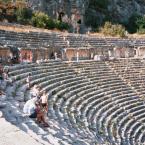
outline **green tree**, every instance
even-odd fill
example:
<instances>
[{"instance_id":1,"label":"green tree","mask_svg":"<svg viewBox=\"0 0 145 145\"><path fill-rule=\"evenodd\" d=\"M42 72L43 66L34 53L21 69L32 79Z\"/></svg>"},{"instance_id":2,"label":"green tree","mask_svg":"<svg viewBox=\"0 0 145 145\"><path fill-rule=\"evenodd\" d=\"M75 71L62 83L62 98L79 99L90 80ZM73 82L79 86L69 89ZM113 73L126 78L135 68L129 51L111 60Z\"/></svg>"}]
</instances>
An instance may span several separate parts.
<instances>
[{"instance_id":1,"label":"green tree","mask_svg":"<svg viewBox=\"0 0 145 145\"><path fill-rule=\"evenodd\" d=\"M47 22L46 27L49 29L54 29L56 27L55 20L54 20L51 18L49 18Z\"/></svg>"},{"instance_id":2,"label":"green tree","mask_svg":"<svg viewBox=\"0 0 145 145\"><path fill-rule=\"evenodd\" d=\"M59 21L57 21L56 28L60 30L68 30L70 27L67 23Z\"/></svg>"},{"instance_id":3,"label":"green tree","mask_svg":"<svg viewBox=\"0 0 145 145\"><path fill-rule=\"evenodd\" d=\"M87 9L85 13L85 24L90 27L90 26L94 29L96 29L101 25L103 21L102 17L97 14L95 10L89 9Z\"/></svg>"},{"instance_id":4,"label":"green tree","mask_svg":"<svg viewBox=\"0 0 145 145\"><path fill-rule=\"evenodd\" d=\"M90 0L89 2L89 6L92 8L98 8L103 9L107 9L109 2L108 0Z\"/></svg>"},{"instance_id":5,"label":"green tree","mask_svg":"<svg viewBox=\"0 0 145 145\"><path fill-rule=\"evenodd\" d=\"M139 27L139 25L137 21L139 21L137 20L143 17L139 15L140 14L135 13L133 14L132 15L129 19L127 25L127 27L126 27L129 33L136 33Z\"/></svg>"},{"instance_id":6,"label":"green tree","mask_svg":"<svg viewBox=\"0 0 145 145\"><path fill-rule=\"evenodd\" d=\"M49 18L48 15L42 12L37 11L37 12L34 13L32 17L32 22L33 26L41 28L47 28Z\"/></svg>"},{"instance_id":7,"label":"green tree","mask_svg":"<svg viewBox=\"0 0 145 145\"><path fill-rule=\"evenodd\" d=\"M143 17L138 18L136 22L136 24L138 28L137 32L141 34L145 34L145 16L141 16Z\"/></svg>"}]
</instances>

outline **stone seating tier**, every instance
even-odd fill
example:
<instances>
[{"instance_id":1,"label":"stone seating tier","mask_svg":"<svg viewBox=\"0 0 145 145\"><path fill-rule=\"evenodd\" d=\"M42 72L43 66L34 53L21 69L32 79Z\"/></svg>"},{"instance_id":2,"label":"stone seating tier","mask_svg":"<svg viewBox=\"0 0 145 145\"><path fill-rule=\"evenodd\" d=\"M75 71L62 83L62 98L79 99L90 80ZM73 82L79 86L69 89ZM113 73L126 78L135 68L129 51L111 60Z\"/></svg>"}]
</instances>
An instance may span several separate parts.
<instances>
[{"instance_id":1,"label":"stone seating tier","mask_svg":"<svg viewBox=\"0 0 145 145\"><path fill-rule=\"evenodd\" d=\"M54 46L60 48L67 47L73 47L75 48L89 45L95 47L102 47L111 46L115 47L117 45L125 46L124 45L130 46L134 45L136 47L140 46L144 46L145 42L145 39L129 39L111 38L98 38L94 36L83 35L69 34L68 34L65 36L61 33L51 32L46 33L44 32L31 32L31 31L27 33L21 32L10 31L0 30L0 40L3 45L7 44L8 45L12 45L16 47L30 47L39 48L43 47ZM68 46L67 41L69 41L69 46ZM65 37L65 41L64 38L64 36Z\"/></svg>"},{"instance_id":2,"label":"stone seating tier","mask_svg":"<svg viewBox=\"0 0 145 145\"><path fill-rule=\"evenodd\" d=\"M60 128L66 126L65 128L71 137L64 135L65 139L61 136L53 135L58 140L62 140L68 144L73 144L77 134L78 141L76 144L100 144L124 144L131 145L144 143L145 136L143 131L145 127L144 125L145 119L144 107L145 107L143 96L144 92L142 88L137 86L138 84L141 86L142 77L144 77L144 73L141 74L140 79L135 79L144 68L144 64L138 59L127 60L121 59L122 60L110 61L89 61L76 63L71 62L71 63L55 61L48 61L39 65L34 63L22 65L18 65L10 67L10 75L14 81L14 85L10 87L6 84L7 98L14 110L10 114L9 109L5 109L4 114L11 122L16 124L18 123L18 119L27 125L23 116L21 108L23 108L24 102L31 98L30 91L26 89L26 84L25 79L30 71L32 74L32 79L31 83L40 85L41 91L46 90L49 95L48 102L48 124L52 121L58 124ZM127 65L129 73L127 76L124 71ZM82 138L86 141L80 143ZM43 139L43 134L39 136ZM37 130L32 129L34 133ZM62 132L64 133L64 127ZM134 78L130 76L135 76Z\"/></svg>"}]
</instances>

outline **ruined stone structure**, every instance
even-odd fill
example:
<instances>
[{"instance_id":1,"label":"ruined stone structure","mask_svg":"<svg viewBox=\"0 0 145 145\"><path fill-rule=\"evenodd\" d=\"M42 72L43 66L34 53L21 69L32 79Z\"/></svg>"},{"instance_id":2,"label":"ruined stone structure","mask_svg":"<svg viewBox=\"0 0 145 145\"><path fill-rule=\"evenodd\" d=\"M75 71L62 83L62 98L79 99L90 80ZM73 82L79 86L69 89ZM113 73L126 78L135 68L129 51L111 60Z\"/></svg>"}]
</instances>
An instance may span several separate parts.
<instances>
[{"instance_id":1,"label":"ruined stone structure","mask_svg":"<svg viewBox=\"0 0 145 145\"><path fill-rule=\"evenodd\" d=\"M35 61L37 60L50 58L54 57L54 53L57 52L59 58L63 58L65 60L77 60L77 56L81 59L93 59L96 55L100 57L109 58L107 57L123 58L144 56L144 53L140 52L140 51L142 47L142 51L145 44L145 39L134 39L128 38L124 39L118 38L106 38L104 37L100 38L96 36L83 35L77 34L54 32L48 31L50 32L41 32L43 31L38 32L28 31L28 29L24 32L20 32L20 29L25 30L24 26L19 27L19 32L13 31L12 30L11 26L5 26L5 30L0 30L0 36L1 44L3 45L12 46L21 49L22 53L22 59L26 59L30 61ZM8 29L9 27L9 31L7 31ZM38 53L33 53L36 52ZM68 57L63 57L66 56Z\"/></svg>"},{"instance_id":2,"label":"ruined stone structure","mask_svg":"<svg viewBox=\"0 0 145 145\"><path fill-rule=\"evenodd\" d=\"M73 27L72 31L77 33L81 31L81 29L84 25L84 19L85 7L86 1L84 0L29 0L28 2L30 7L34 10L40 10L45 12L49 14L48 15L59 20L62 20L64 22L70 23Z\"/></svg>"},{"instance_id":3,"label":"ruined stone structure","mask_svg":"<svg viewBox=\"0 0 145 145\"><path fill-rule=\"evenodd\" d=\"M63 21L71 23L73 27L72 32L85 32L89 30L89 28L90 28L94 27L94 23L95 23L100 26L101 24L102 26L105 19L109 17L111 19L106 19L109 21L113 21L121 23L128 23L129 18L133 15L136 14L144 15L145 11L145 2L140 0L113 0L106 0L107 4L104 2L105 0L101 3L101 7L99 4L93 5L97 2L98 4L98 0L94 1L90 0L28 0L29 4L30 7L34 10L38 10L43 11L53 18L62 19Z\"/></svg>"}]
</instances>

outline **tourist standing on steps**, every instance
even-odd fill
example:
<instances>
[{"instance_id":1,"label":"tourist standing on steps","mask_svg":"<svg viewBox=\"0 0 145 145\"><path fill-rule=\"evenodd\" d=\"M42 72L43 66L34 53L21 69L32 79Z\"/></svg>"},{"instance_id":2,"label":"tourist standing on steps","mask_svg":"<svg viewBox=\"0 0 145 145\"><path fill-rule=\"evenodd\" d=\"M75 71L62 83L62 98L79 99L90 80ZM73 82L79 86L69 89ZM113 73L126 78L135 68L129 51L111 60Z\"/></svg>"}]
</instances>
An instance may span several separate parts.
<instances>
[{"instance_id":1,"label":"tourist standing on steps","mask_svg":"<svg viewBox=\"0 0 145 145\"><path fill-rule=\"evenodd\" d=\"M30 89L31 85L31 82L32 78L31 73L29 73L26 79L27 87L27 89Z\"/></svg>"},{"instance_id":2,"label":"tourist standing on steps","mask_svg":"<svg viewBox=\"0 0 145 145\"><path fill-rule=\"evenodd\" d=\"M47 112L48 110L48 96L46 92L44 90L43 93L40 99L40 103L41 103L43 109Z\"/></svg>"},{"instance_id":3,"label":"tourist standing on steps","mask_svg":"<svg viewBox=\"0 0 145 145\"><path fill-rule=\"evenodd\" d=\"M54 54L55 61L56 60L58 60L57 53L56 51Z\"/></svg>"}]
</instances>

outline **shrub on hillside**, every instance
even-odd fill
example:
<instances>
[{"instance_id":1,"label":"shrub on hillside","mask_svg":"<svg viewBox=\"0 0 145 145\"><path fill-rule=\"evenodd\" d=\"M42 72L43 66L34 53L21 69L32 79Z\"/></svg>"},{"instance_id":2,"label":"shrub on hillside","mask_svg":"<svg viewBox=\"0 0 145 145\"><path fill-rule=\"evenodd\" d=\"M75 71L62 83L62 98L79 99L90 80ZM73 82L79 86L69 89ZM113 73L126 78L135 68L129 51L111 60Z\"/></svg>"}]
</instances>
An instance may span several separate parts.
<instances>
[{"instance_id":1,"label":"shrub on hillside","mask_svg":"<svg viewBox=\"0 0 145 145\"><path fill-rule=\"evenodd\" d=\"M60 30L68 30L70 26L69 25L69 24L64 22L58 21L56 19L55 24L56 28Z\"/></svg>"},{"instance_id":2,"label":"shrub on hillside","mask_svg":"<svg viewBox=\"0 0 145 145\"><path fill-rule=\"evenodd\" d=\"M137 31L138 34L145 34L145 29L143 28L139 28Z\"/></svg>"},{"instance_id":3,"label":"shrub on hillside","mask_svg":"<svg viewBox=\"0 0 145 145\"><path fill-rule=\"evenodd\" d=\"M34 12L32 18L31 22L32 20L32 25L36 27L42 28L46 28L47 26L48 21L49 19L48 15L42 12L36 11L38 12Z\"/></svg>"},{"instance_id":4,"label":"shrub on hillside","mask_svg":"<svg viewBox=\"0 0 145 145\"><path fill-rule=\"evenodd\" d=\"M33 14L32 21L33 26L41 28L53 29L56 28L60 30L65 30L69 29L69 25L66 23L56 20L51 18L46 14L42 12L36 12Z\"/></svg>"},{"instance_id":5,"label":"shrub on hillside","mask_svg":"<svg viewBox=\"0 0 145 145\"><path fill-rule=\"evenodd\" d=\"M127 25L127 29L129 33L136 33L138 29L138 27L139 27L137 23L138 19L139 19L143 17L139 15L140 14L135 13L133 14L132 15L129 19Z\"/></svg>"},{"instance_id":6,"label":"shrub on hillside","mask_svg":"<svg viewBox=\"0 0 145 145\"><path fill-rule=\"evenodd\" d=\"M49 18L48 19L46 25L47 29L54 29L56 26L55 21L53 19Z\"/></svg>"},{"instance_id":7,"label":"shrub on hillside","mask_svg":"<svg viewBox=\"0 0 145 145\"><path fill-rule=\"evenodd\" d=\"M143 17L138 18L136 22L137 28L138 26L137 32L140 34L145 34L145 16L141 16Z\"/></svg>"},{"instance_id":8,"label":"shrub on hillside","mask_svg":"<svg viewBox=\"0 0 145 145\"><path fill-rule=\"evenodd\" d=\"M19 22L21 24L29 24L31 20L32 14L32 10L28 8L20 8L16 9L15 15L16 15L17 22Z\"/></svg>"},{"instance_id":9,"label":"shrub on hillside","mask_svg":"<svg viewBox=\"0 0 145 145\"><path fill-rule=\"evenodd\" d=\"M106 22L104 25L104 27L100 28L100 31L105 35L116 36L125 37L126 30L125 29L122 25L118 24L113 24L110 22Z\"/></svg>"},{"instance_id":10,"label":"shrub on hillside","mask_svg":"<svg viewBox=\"0 0 145 145\"><path fill-rule=\"evenodd\" d=\"M11 0L0 0L0 3L7 3L11 2Z\"/></svg>"},{"instance_id":11,"label":"shrub on hillside","mask_svg":"<svg viewBox=\"0 0 145 145\"><path fill-rule=\"evenodd\" d=\"M136 32L140 34L145 34L145 16L141 16L141 15L135 13L135 14L132 15L129 19L127 26L128 31L131 33L136 33Z\"/></svg>"}]
</instances>

